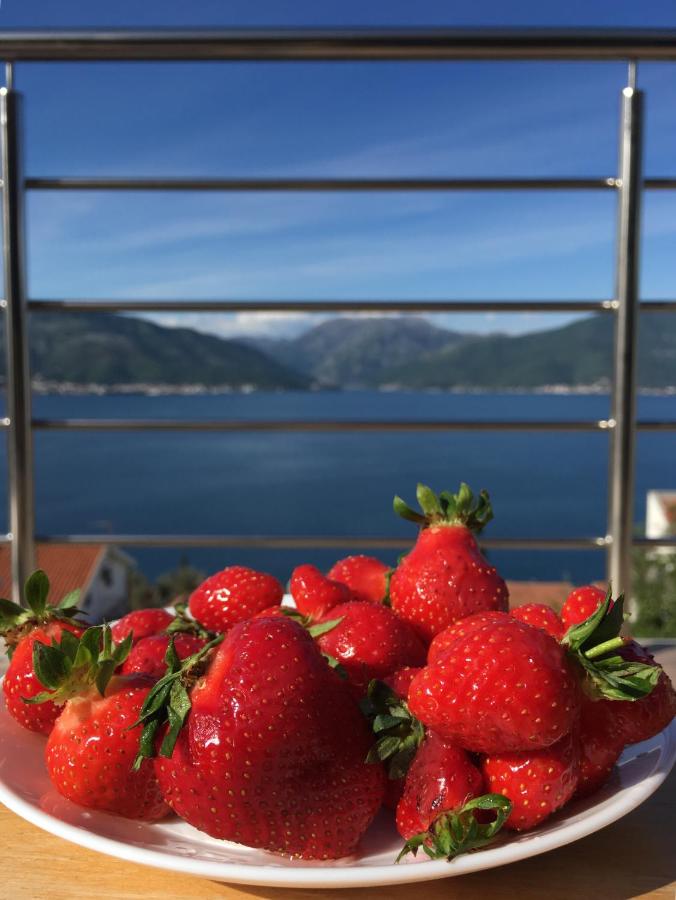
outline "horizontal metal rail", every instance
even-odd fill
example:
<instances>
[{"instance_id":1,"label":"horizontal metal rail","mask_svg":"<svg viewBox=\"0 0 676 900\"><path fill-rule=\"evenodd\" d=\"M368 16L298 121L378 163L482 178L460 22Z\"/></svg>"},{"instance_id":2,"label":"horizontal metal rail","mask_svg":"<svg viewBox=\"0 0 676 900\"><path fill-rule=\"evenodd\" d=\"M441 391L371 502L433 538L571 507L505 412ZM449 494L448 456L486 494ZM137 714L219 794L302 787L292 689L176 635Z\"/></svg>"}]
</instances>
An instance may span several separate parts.
<instances>
[{"instance_id":1,"label":"horizontal metal rail","mask_svg":"<svg viewBox=\"0 0 676 900\"><path fill-rule=\"evenodd\" d=\"M612 431L617 423L612 419L586 420L550 420L546 421L514 420L383 420L220 420L67 418L57 419L35 418L32 423L33 429L45 431L73 430L84 431L208 431L244 432L248 431L325 432L357 431L362 432L400 432L413 431L434 432L457 431L533 431L538 432L561 431L583 432ZM664 420L643 420L636 423L637 431L676 431L676 421Z\"/></svg>"},{"instance_id":2,"label":"horizontal metal rail","mask_svg":"<svg viewBox=\"0 0 676 900\"><path fill-rule=\"evenodd\" d=\"M32 423L35 430L78 430L129 431L144 430L167 431L235 431L340 432L347 431L378 432L417 431L495 431L499 430L518 431L598 431L611 430L616 426L613 420L548 421L490 420L407 420L385 421L363 420L204 420L166 419L117 419L71 418L54 419L36 418ZM676 429L675 423L659 423L661 429L670 426Z\"/></svg>"},{"instance_id":3,"label":"horizontal metal rail","mask_svg":"<svg viewBox=\"0 0 676 900\"><path fill-rule=\"evenodd\" d=\"M468 312L502 312L506 313L525 312L614 312L617 307L617 300L545 300L526 301L460 300L307 300L303 301L279 300L186 300L35 299L28 302L28 309L33 312L251 312L300 312L315 313L338 312L398 312L421 313ZM676 300L673 305L676 311Z\"/></svg>"},{"instance_id":4,"label":"horizontal metal rail","mask_svg":"<svg viewBox=\"0 0 676 900\"><path fill-rule=\"evenodd\" d=\"M119 546L152 547L217 547L282 549L321 548L404 549L411 547L411 539L380 536L338 535L334 536L326 535L208 535L102 534L61 535L38 535L36 541L46 543L63 543L82 544L103 543ZM536 549L540 550L605 549L610 544L607 536L574 538L481 538L482 546L494 549Z\"/></svg>"},{"instance_id":5,"label":"horizontal metal rail","mask_svg":"<svg viewBox=\"0 0 676 900\"><path fill-rule=\"evenodd\" d=\"M165 60L337 61L521 60L624 60L631 58L646 60L676 60L676 33L672 30L640 29L531 29L474 30L470 29L400 30L263 30L155 31L4 32L0 37L0 56L8 61Z\"/></svg>"},{"instance_id":6,"label":"horizontal metal rail","mask_svg":"<svg viewBox=\"0 0 676 900\"><path fill-rule=\"evenodd\" d=\"M36 536L36 541L41 543L96 544L102 543L118 546L155 547L214 547L286 549L348 549L352 548L375 549L405 549L411 546L411 539L381 536L308 535L204 535L112 534L102 533L98 534L45 534ZM491 549L518 550L605 550L613 543L610 535L557 538L534 538L529 537L497 538L481 537L481 546ZM654 538L634 537L633 542L634 546L643 548L676 547L676 538ZM0 535L0 544L12 542L11 534Z\"/></svg>"},{"instance_id":7,"label":"horizontal metal rail","mask_svg":"<svg viewBox=\"0 0 676 900\"><path fill-rule=\"evenodd\" d=\"M592 190L613 189L618 186L616 178L311 178L123 178L85 177L39 178L25 179L25 188L34 190L93 191L156 191L261 192L354 192L463 191Z\"/></svg>"}]
</instances>

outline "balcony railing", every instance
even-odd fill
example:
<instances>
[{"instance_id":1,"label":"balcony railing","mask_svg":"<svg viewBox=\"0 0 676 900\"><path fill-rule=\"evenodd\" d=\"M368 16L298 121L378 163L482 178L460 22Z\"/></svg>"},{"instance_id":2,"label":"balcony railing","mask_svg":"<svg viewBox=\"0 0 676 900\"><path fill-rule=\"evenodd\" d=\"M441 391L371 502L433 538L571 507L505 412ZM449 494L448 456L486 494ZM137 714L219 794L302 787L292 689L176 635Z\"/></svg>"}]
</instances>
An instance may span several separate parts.
<instances>
[{"instance_id":1,"label":"balcony railing","mask_svg":"<svg viewBox=\"0 0 676 900\"><path fill-rule=\"evenodd\" d=\"M0 91L3 241L7 353L7 418L0 420L9 437L10 533L0 536L0 542L11 543L14 599L20 599L20 586L33 565L35 540L83 543L102 540L100 535L35 535L34 516L32 438L34 429L259 431L532 430L606 431L609 436L609 504L606 534L549 539L532 536L485 540L486 546L509 549L606 549L608 574L616 590L629 590L632 546L675 545L674 540L633 539L634 451L636 430L674 431L676 421L636 421L636 336L638 312L676 311L676 299L640 301L638 287L641 199L644 190L676 190L676 177L642 178L643 95L636 85L636 65L639 60L676 61L676 31L447 31L430 32L121 32L0 34L0 57L6 61L6 87ZM21 98L13 88L13 63L24 61L234 60L261 61L381 61L498 60L625 60L628 65L627 85L621 92L618 171L603 178L319 178L24 178L22 174ZM373 302L352 300L282 301L272 300L119 300L30 299L26 298L23 226L25 192L58 190L209 191L530 191L548 190L613 191L617 196L615 296L602 301L405 301ZM192 312L281 311L347 312L372 311L425 312L604 312L615 319L611 414L608 419L583 421L224 421L32 419L27 313L46 310L53 312ZM105 542L129 546L323 548L399 548L405 544L396 538L345 536L196 535L106 534Z\"/></svg>"}]
</instances>

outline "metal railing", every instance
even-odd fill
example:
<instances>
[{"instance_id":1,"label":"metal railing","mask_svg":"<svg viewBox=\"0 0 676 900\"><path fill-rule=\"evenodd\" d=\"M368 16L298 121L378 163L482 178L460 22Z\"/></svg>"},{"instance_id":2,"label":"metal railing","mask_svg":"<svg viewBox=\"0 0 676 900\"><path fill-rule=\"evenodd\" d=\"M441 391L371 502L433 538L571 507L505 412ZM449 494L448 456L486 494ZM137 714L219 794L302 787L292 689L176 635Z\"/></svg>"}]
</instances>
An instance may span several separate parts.
<instances>
[{"instance_id":1,"label":"metal railing","mask_svg":"<svg viewBox=\"0 0 676 900\"><path fill-rule=\"evenodd\" d=\"M21 583L33 564L35 542L32 443L33 430L76 430L339 431L443 431L464 430L601 431L610 434L608 523L606 535L543 539L536 536L485 540L486 546L504 549L606 549L609 576L617 590L629 590L631 546L676 545L674 540L633 539L634 449L636 431L676 431L676 421L635 421L635 374L637 317L641 312L676 311L676 299L639 301L638 288L641 198L643 190L676 190L675 177L642 179L642 92L636 88L637 60L676 60L676 31L437 31L431 32L162 32L22 33L0 34L0 57L7 61L7 88L0 90L0 136L2 155L2 203L7 355L8 416L0 424L9 431L10 534L0 536L0 543L11 543L14 598L19 599ZM622 60L628 63L628 83L621 95L619 164L617 174L602 178L39 178L22 179L21 99L12 84L15 61L84 61L91 60L215 60L284 61ZM26 299L23 251L23 211L25 190L242 191L524 191L555 190L614 191L618 199L615 297L604 300L508 301L352 300L285 301L224 299L217 301ZM326 312L594 312L611 314L615 328L611 413L608 419L581 421L188 421L133 419L32 419L27 332L28 312L228 312L303 311ZM39 541L100 542L140 547L399 548L407 543L392 537L337 536L72 534L39 536Z\"/></svg>"}]
</instances>

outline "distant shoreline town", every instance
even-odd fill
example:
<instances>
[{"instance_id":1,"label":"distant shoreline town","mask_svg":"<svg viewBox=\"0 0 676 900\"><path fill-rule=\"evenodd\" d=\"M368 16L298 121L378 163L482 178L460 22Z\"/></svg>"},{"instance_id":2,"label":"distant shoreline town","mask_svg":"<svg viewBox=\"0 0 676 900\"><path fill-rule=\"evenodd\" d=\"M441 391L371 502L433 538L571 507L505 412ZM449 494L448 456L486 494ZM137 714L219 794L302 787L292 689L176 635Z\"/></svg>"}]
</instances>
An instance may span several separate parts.
<instances>
[{"instance_id":1,"label":"distant shoreline town","mask_svg":"<svg viewBox=\"0 0 676 900\"><path fill-rule=\"evenodd\" d=\"M560 395L609 395L611 391L608 383L598 384L576 385L554 384L535 387L496 387L456 386L451 388L433 387L411 389L404 385L385 385L374 388L341 387L312 385L307 388L260 388L255 385L229 385L130 383L113 384L60 382L35 379L32 383L33 392L40 395L82 396L86 395L103 396L110 395L123 396L127 395L156 396L190 396L265 393L286 393L290 390L353 393L377 391L383 393L411 392L433 394L484 395L491 394L511 395L543 394ZM637 388L637 394L645 396L676 396L676 385L659 388Z\"/></svg>"}]
</instances>

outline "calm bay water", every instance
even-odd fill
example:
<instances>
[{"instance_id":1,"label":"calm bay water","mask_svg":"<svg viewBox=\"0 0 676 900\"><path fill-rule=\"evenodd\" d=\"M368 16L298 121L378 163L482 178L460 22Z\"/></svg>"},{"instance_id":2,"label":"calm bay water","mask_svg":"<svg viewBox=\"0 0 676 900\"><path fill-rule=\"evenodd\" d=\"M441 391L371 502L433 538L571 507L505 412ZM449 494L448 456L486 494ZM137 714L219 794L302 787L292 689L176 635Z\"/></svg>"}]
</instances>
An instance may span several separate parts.
<instances>
[{"instance_id":1,"label":"calm bay water","mask_svg":"<svg viewBox=\"0 0 676 900\"><path fill-rule=\"evenodd\" d=\"M605 532L608 435L592 433L514 433L504 432L329 434L262 433L37 432L35 442L37 529L42 533L105 532L287 534L298 533L413 536L414 526L396 519L390 508L394 492L412 500L419 479L439 489L455 489L461 479L491 492L496 516L487 533L496 536L567 536ZM185 397L105 396L36 396L33 411L37 417L245 418L434 419L588 419L608 416L607 396L490 395L348 392L344 393L259 393ZM604 554L596 552L493 551L492 558L508 577L582 581L603 576ZM636 498L636 521L644 519L646 489L676 487L676 434L639 435ZM188 560L206 572L235 561L258 566L285 578L301 560L328 566L336 555L333 551L190 550ZM154 576L178 563L179 550L130 550L148 576ZM646 418L676 418L676 398L641 397L638 414Z\"/></svg>"}]
</instances>

